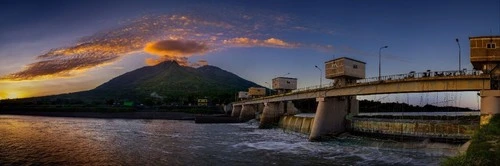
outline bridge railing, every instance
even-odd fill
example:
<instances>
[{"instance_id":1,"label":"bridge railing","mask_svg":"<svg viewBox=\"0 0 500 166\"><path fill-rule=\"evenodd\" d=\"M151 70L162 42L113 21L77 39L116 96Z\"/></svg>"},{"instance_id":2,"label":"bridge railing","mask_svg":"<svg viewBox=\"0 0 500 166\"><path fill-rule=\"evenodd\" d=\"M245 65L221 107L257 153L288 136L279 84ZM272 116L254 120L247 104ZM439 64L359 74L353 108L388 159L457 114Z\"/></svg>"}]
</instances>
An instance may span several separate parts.
<instances>
[{"instance_id":1,"label":"bridge railing","mask_svg":"<svg viewBox=\"0 0 500 166\"><path fill-rule=\"evenodd\" d=\"M482 75L483 73L482 71L478 70L472 70L452 71L431 71L429 70L425 72L418 72L420 73L412 72L414 71L404 74L390 75L378 77L374 77L357 80L356 84L357 83L366 83L382 81L402 80L407 79L431 78L440 77L450 77L465 76L469 76Z\"/></svg>"},{"instance_id":2,"label":"bridge railing","mask_svg":"<svg viewBox=\"0 0 500 166\"><path fill-rule=\"evenodd\" d=\"M368 84L384 82L391 81L399 81L412 79L435 78L440 77L438 78L445 77L460 77L479 76L483 74L483 72L479 70L472 70L450 71L431 71L430 70L423 72L414 72L414 71L404 74L389 75L378 77L372 77L358 80L355 82L346 84L345 86L350 86L362 84ZM292 91L291 93L314 90L319 89L336 87L336 85L330 83L328 84L318 85L300 88ZM340 87L342 86L337 86Z\"/></svg>"}]
</instances>

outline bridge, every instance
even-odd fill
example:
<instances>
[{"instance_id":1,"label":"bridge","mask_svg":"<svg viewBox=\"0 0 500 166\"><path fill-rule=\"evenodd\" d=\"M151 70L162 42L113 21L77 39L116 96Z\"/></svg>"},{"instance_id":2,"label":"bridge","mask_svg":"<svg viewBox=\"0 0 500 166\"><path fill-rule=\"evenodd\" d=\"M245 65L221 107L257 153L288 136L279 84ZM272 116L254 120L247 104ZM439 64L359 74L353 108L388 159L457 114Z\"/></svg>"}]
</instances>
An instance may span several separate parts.
<instances>
[{"instance_id":1,"label":"bridge","mask_svg":"<svg viewBox=\"0 0 500 166\"><path fill-rule=\"evenodd\" d=\"M287 79L286 83L294 82L295 88L290 88L278 82L278 87L282 85L281 94L248 99L232 103L232 116L244 121L255 118L256 113L263 113L259 117L260 123L259 128L266 128L278 123L282 115L298 112L292 101L308 99L316 99L317 106L310 130L309 140L314 140L326 134L344 132L347 122L346 117L358 116L359 110L359 104L356 98L357 95L367 95L403 93L448 92L471 91L479 91L481 99L481 124L488 123L492 115L500 113L500 92L499 88L500 72L500 47L494 47L500 44L500 36L482 36L478 37L470 37L471 48L470 59L475 70L468 71L464 70L456 71L429 71L418 73L412 72L403 74L365 78L365 62L345 57L339 58L325 62L325 78L333 79L335 84L316 86L296 89L296 78L280 78ZM273 78L273 89L276 83Z\"/></svg>"},{"instance_id":2,"label":"bridge","mask_svg":"<svg viewBox=\"0 0 500 166\"><path fill-rule=\"evenodd\" d=\"M348 84L344 86L325 85L308 87L295 90L289 93L264 97L246 100L232 103L236 106L248 104L256 104L268 102L272 102L289 101L307 99L322 97L335 97L344 96L367 95L401 93L441 92L452 91L477 91L490 89L490 76L474 69L470 71L451 71L429 72L415 73L392 75L380 77L380 80L376 77L359 80L355 83Z\"/></svg>"},{"instance_id":3,"label":"bridge","mask_svg":"<svg viewBox=\"0 0 500 166\"><path fill-rule=\"evenodd\" d=\"M318 103L309 139L314 140L326 134L333 133L338 133L345 130L345 116L356 116L359 112L358 107L357 95L366 95L400 93L412 93L433 92L480 91L482 99L481 102L481 113L485 117L489 117L488 115L499 113L500 95L500 91L496 90L491 90L491 75L481 72L483 71L473 70L471 71L449 71L431 72L413 73L393 75L363 79L357 81L343 86L325 85L320 85L298 89L288 93L244 100L233 103L232 116L238 117L242 120L247 120L255 118L255 113L262 112L259 128L267 128L271 125L275 124L279 121L280 117L286 113L292 113L297 111L291 101L309 99L315 99Z\"/></svg>"}]
</instances>

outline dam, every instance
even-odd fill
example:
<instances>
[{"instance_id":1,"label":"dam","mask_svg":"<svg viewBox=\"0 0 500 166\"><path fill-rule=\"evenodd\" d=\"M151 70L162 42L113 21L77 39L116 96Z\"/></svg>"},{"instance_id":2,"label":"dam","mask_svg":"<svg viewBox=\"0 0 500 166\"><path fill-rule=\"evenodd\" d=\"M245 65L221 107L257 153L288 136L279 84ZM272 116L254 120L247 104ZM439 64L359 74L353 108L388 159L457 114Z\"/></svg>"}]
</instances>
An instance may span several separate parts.
<instances>
[{"instance_id":1,"label":"dam","mask_svg":"<svg viewBox=\"0 0 500 166\"><path fill-rule=\"evenodd\" d=\"M277 93L269 96L257 95L242 98L232 104L231 115L242 120L257 118L260 122L259 128L269 128L273 126L280 126L288 130L309 134L309 140L314 141L328 135L336 135L348 131L356 133L391 135L405 137L419 137L437 139L449 139L466 140L470 138L474 130L478 129L480 125L487 124L492 116L500 113L500 71L497 66L500 62L500 48L491 48L491 43L500 43L500 36L481 36L477 37L470 37L471 47L470 57L474 70L437 71L411 72L403 74L381 76L369 78L365 78L365 62L345 57L338 58L325 62L325 78L333 80L331 84L302 88L297 88L297 78L278 77L273 80L273 88ZM480 98L480 110L473 116L461 116L450 119L428 118L388 118L384 116L362 116L359 111L359 103L357 96L384 94L445 92L465 92L475 90ZM305 100L315 100L315 113L307 115L296 114L302 112L295 107L295 103ZM319 67L315 66L318 70L322 71Z\"/></svg>"}]
</instances>

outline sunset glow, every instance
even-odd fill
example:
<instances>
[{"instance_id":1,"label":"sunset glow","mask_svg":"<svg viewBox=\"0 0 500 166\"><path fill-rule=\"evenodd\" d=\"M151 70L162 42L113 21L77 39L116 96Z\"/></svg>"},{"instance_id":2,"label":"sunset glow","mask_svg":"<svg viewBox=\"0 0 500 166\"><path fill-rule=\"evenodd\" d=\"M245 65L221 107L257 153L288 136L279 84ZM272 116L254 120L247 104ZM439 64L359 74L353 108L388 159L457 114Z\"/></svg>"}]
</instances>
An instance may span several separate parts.
<instances>
[{"instance_id":1,"label":"sunset glow","mask_svg":"<svg viewBox=\"0 0 500 166\"><path fill-rule=\"evenodd\" d=\"M385 45L390 45L382 57L382 75L387 75L429 70L436 71L455 69L458 62L455 38L459 38L463 46L467 46L467 37L495 33L498 20L491 6L466 2L447 3L423 2L392 2L386 5L373 2L360 3L356 2L323 3L311 2L237 2L214 4L206 2L175 2L171 1L144 3L126 1L118 5L113 2L108 3L109 10L97 9L94 3L66 2L69 7L63 9L56 5L49 5L45 8L40 8L36 5L9 3L2 5L4 14L0 16L4 21L0 36L0 94L2 98L14 97L18 98L89 90L119 75L147 65L151 66L169 60L176 60L180 65L197 67L208 64L218 66L259 84L263 85L275 76L284 73L292 73L290 77L298 77L298 87L305 87L319 84L318 72L313 66L321 66L325 61L338 57L349 57L367 62L367 77L377 76L378 48ZM472 69L468 56L469 48L463 47L461 60L463 68ZM20 13L16 17L7 15L10 13ZM473 9L481 9L485 13L478 13ZM406 11L406 6L414 6ZM470 100L474 100L474 96L469 96Z\"/></svg>"}]
</instances>

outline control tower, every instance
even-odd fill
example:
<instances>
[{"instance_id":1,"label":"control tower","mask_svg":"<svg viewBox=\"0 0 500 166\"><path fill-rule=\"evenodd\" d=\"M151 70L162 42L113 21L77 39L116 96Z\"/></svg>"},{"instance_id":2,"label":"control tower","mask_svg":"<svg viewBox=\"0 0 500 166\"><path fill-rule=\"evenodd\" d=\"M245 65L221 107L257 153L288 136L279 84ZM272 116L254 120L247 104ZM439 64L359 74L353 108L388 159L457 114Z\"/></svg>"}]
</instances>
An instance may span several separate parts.
<instances>
[{"instance_id":1,"label":"control tower","mask_svg":"<svg viewBox=\"0 0 500 166\"><path fill-rule=\"evenodd\" d=\"M354 83L357 81L356 80L365 78L365 65L366 63L361 61L345 57L335 59L325 62L325 78L334 80L334 86L337 87L345 86L347 84Z\"/></svg>"},{"instance_id":2,"label":"control tower","mask_svg":"<svg viewBox=\"0 0 500 166\"><path fill-rule=\"evenodd\" d=\"M475 37L469 37L470 45L470 60L472 64L474 69L478 70L482 70L485 74L490 74L491 78L491 89L500 89L499 85L500 75L500 36L479 36Z\"/></svg>"},{"instance_id":3,"label":"control tower","mask_svg":"<svg viewBox=\"0 0 500 166\"><path fill-rule=\"evenodd\" d=\"M490 73L494 72L496 76L500 74L500 66L496 66L500 64L500 36L480 36L476 37L469 37L470 43L470 60L473 65L474 69L481 70L485 73Z\"/></svg>"},{"instance_id":4,"label":"control tower","mask_svg":"<svg viewBox=\"0 0 500 166\"><path fill-rule=\"evenodd\" d=\"M297 78L281 77L277 77L272 79L272 88L278 92L278 94L282 94L290 92L293 90L297 89Z\"/></svg>"}]
</instances>

